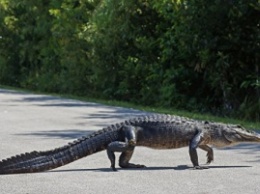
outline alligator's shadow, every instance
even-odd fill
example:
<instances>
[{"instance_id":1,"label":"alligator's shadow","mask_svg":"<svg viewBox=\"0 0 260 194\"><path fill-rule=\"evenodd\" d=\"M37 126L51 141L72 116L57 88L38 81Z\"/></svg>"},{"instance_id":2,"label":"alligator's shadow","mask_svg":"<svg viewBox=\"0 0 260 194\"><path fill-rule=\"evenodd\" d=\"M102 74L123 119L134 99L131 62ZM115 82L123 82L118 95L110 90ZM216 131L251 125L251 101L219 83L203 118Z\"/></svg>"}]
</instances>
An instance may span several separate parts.
<instances>
[{"instance_id":1,"label":"alligator's shadow","mask_svg":"<svg viewBox=\"0 0 260 194\"><path fill-rule=\"evenodd\" d=\"M163 167L159 166L155 167L137 168L132 168L126 169L122 168L118 168L118 171L115 172L124 171L134 171L138 170L139 171L145 171L162 170L192 170L194 169L190 166L184 165L178 165L180 166L172 167ZM100 172L114 172L116 171L112 171L111 168L99 168L95 169L74 169L58 170L54 170L48 171L45 173L56 172L85 172L89 171ZM231 166L207 166L209 170L212 169L221 169L238 168L249 168L253 166L248 166L236 165L238 166L233 165Z\"/></svg>"}]
</instances>

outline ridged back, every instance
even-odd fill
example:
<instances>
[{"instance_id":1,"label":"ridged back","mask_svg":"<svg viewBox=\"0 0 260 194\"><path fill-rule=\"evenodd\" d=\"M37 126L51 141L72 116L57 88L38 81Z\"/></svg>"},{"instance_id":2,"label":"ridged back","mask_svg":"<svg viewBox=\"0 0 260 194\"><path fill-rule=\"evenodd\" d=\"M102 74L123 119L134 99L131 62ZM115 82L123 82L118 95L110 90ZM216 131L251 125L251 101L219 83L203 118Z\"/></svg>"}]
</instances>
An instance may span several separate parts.
<instances>
[{"instance_id":1,"label":"ridged back","mask_svg":"<svg viewBox=\"0 0 260 194\"><path fill-rule=\"evenodd\" d=\"M160 124L165 123L188 123L199 122L185 117L171 115L161 114L150 114L152 115L148 115L131 119L124 122L124 124L131 125L138 125L146 123L153 125L156 123Z\"/></svg>"}]
</instances>

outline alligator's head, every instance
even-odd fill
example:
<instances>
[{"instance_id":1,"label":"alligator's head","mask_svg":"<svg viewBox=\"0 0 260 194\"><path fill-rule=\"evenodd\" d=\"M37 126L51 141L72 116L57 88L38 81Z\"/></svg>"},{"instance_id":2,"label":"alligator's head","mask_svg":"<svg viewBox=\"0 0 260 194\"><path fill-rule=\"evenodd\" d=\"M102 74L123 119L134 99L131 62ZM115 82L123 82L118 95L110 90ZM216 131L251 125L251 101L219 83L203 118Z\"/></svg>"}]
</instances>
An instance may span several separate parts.
<instances>
[{"instance_id":1,"label":"alligator's head","mask_svg":"<svg viewBox=\"0 0 260 194\"><path fill-rule=\"evenodd\" d=\"M239 125L228 125L220 123L210 123L211 133L211 144L217 147L223 147L241 143L260 143L260 134L250 130L248 130L244 128Z\"/></svg>"},{"instance_id":2,"label":"alligator's head","mask_svg":"<svg viewBox=\"0 0 260 194\"><path fill-rule=\"evenodd\" d=\"M251 130L248 130L244 128L239 125L227 125L227 126L223 132L223 136L232 144L247 142L259 142L260 144L260 134L255 132Z\"/></svg>"}]
</instances>

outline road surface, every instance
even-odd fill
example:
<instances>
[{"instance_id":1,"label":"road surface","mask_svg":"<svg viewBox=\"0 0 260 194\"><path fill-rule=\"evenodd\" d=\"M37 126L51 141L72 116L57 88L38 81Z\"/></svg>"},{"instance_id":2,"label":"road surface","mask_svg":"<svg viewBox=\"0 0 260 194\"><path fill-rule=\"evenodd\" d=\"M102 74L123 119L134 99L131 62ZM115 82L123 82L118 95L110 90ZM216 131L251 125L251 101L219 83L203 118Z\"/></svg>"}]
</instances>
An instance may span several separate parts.
<instances>
[{"instance_id":1,"label":"road surface","mask_svg":"<svg viewBox=\"0 0 260 194\"><path fill-rule=\"evenodd\" d=\"M0 194L70 194L74 193L101 194L132 194L136 193L151 194L167 193L190 194L233 194L251 194L260 193L260 144L247 144L225 149L215 149L215 160L208 170L192 170L187 148L172 150L154 150L137 146L131 162L144 164L148 167L144 169L121 169L117 172L112 172L109 167L110 163L105 152L101 152L79 160L67 165L48 172L30 174L0 175ZM0 159L35 150L47 150L64 145L77 138L109 125L144 113L137 110L109 106L93 103L42 95L19 92L10 90L0 89ZM203 165L206 161L205 152L198 150L199 158Z\"/></svg>"}]
</instances>

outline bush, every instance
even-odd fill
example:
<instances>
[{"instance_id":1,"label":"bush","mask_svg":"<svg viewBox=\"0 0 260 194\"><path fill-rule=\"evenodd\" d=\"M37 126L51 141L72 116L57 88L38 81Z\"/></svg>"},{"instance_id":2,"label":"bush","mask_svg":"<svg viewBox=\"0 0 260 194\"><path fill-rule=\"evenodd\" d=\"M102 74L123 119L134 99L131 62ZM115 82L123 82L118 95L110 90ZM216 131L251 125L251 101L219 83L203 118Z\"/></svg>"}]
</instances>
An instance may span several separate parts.
<instances>
[{"instance_id":1,"label":"bush","mask_svg":"<svg viewBox=\"0 0 260 194\"><path fill-rule=\"evenodd\" d=\"M120 0L85 0L39 1L29 0L25 1L5 0L0 0L0 83L44 91L67 93L134 102L138 104L168 107L185 109L256 120L259 121L260 78L259 55L260 30L258 17L260 9L258 0L242 0L232 1L214 0L210 1L196 0L165 0L161 1L153 0Z\"/></svg>"}]
</instances>

